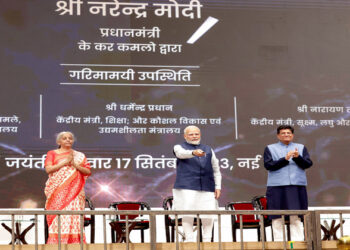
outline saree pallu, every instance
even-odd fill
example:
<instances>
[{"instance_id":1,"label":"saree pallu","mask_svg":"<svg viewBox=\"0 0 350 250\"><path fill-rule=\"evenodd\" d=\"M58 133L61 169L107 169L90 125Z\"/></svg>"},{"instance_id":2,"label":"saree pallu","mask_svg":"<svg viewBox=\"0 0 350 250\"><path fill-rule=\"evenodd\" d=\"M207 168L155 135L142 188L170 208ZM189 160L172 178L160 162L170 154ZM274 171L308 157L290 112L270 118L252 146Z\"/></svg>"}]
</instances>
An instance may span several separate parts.
<instances>
[{"instance_id":1,"label":"saree pallu","mask_svg":"<svg viewBox=\"0 0 350 250\"><path fill-rule=\"evenodd\" d=\"M45 194L47 198L45 208L47 210L84 210L85 206L85 196L84 187L87 176L83 174L71 166L64 166L57 171L49 175L49 179L46 183L45 190ZM61 244L80 243L80 215L61 215ZM47 215L47 220L49 231L49 237L46 244L58 244L58 216L54 215ZM59 154L54 151L48 151L45 163L45 167L49 164L55 165L65 158L71 152L67 152ZM73 155L75 163L82 164L83 167L90 168L88 163L84 154L77 151L73 151ZM85 233L83 239L85 244Z\"/></svg>"}]
</instances>

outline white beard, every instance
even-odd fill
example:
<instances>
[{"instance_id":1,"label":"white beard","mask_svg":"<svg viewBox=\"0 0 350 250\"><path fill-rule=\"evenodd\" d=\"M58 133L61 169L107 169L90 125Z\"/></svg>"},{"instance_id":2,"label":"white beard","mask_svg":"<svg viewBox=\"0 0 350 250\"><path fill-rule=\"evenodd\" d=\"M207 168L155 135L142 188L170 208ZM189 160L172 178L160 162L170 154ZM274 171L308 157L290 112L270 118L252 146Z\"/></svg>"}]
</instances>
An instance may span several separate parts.
<instances>
[{"instance_id":1,"label":"white beard","mask_svg":"<svg viewBox=\"0 0 350 250\"><path fill-rule=\"evenodd\" d=\"M194 141L190 141L186 139L186 142L193 145L199 145L200 144L200 140Z\"/></svg>"}]
</instances>

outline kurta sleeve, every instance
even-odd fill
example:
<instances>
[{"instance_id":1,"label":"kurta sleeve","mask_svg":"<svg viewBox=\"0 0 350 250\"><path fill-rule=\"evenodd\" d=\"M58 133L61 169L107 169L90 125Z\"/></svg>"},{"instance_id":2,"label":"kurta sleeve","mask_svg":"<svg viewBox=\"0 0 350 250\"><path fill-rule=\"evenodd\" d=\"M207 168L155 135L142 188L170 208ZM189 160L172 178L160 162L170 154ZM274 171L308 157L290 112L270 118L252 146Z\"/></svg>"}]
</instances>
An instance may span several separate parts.
<instances>
[{"instance_id":1,"label":"kurta sleeve","mask_svg":"<svg viewBox=\"0 0 350 250\"><path fill-rule=\"evenodd\" d=\"M189 159L194 157L195 156L191 153L193 152L192 150L188 150L184 149L181 145L175 145L173 151L176 157L180 159Z\"/></svg>"},{"instance_id":2,"label":"kurta sleeve","mask_svg":"<svg viewBox=\"0 0 350 250\"><path fill-rule=\"evenodd\" d=\"M278 159L280 160L274 161L273 159L270 151L268 147L266 147L264 153L264 166L267 170L271 171L275 171L280 169L288 165L289 163L289 161L284 158L285 157Z\"/></svg>"},{"instance_id":3,"label":"kurta sleeve","mask_svg":"<svg viewBox=\"0 0 350 250\"><path fill-rule=\"evenodd\" d=\"M213 150L212 151L212 157L211 161L213 169L214 180L215 184L215 189L221 189L221 182L222 178L220 170L219 161L216 157L216 156Z\"/></svg>"},{"instance_id":4,"label":"kurta sleeve","mask_svg":"<svg viewBox=\"0 0 350 250\"><path fill-rule=\"evenodd\" d=\"M310 168L313 164L313 163L310 158L307 148L304 145L302 156L299 153L299 156L294 158L293 159L294 162L301 168L305 170L305 169Z\"/></svg>"}]
</instances>

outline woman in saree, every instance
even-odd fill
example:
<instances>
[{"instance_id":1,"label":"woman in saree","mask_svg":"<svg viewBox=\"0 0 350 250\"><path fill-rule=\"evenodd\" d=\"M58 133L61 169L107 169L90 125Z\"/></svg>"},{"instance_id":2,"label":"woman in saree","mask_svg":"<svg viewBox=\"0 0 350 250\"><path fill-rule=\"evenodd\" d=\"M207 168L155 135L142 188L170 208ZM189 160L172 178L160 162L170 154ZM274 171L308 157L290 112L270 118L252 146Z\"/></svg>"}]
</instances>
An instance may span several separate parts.
<instances>
[{"instance_id":1,"label":"woman in saree","mask_svg":"<svg viewBox=\"0 0 350 250\"><path fill-rule=\"evenodd\" d=\"M58 145L58 149L49 151L45 161L45 169L49 176L45 188L46 201L45 210L84 210L85 206L85 197L84 186L87 178L91 173L90 166L84 154L80 152L73 150L72 146L74 142L74 135L70 132L63 131L57 135L56 142ZM61 243L65 244L76 243L80 243L80 215L61 215ZM58 215L47 215L47 222L49 230L49 237L46 244L58 244ZM85 233L83 241L85 242Z\"/></svg>"}]
</instances>

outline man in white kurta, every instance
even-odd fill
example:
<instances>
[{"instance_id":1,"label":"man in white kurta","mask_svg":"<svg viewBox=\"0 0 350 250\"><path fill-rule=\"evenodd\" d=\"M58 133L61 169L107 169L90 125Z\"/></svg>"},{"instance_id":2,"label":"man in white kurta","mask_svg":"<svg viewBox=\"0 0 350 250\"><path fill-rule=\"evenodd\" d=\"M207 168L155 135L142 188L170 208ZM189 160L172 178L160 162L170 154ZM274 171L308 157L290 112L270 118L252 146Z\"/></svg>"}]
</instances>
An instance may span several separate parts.
<instances>
[{"instance_id":1,"label":"man in white kurta","mask_svg":"<svg viewBox=\"0 0 350 250\"><path fill-rule=\"evenodd\" d=\"M218 161L213 150L208 146L200 143L201 136L199 127L194 126L187 126L184 131L185 142L174 146L174 153L177 158L177 175L173 190L174 202L174 210L218 210L217 200L220 196L221 190L221 175ZM193 231L193 227L194 215L184 215L182 218L182 225L184 230L186 242L194 242ZM214 220L214 216L208 215L206 216L202 215L201 218L203 229L203 241L208 242L211 240L211 234Z\"/></svg>"}]
</instances>

